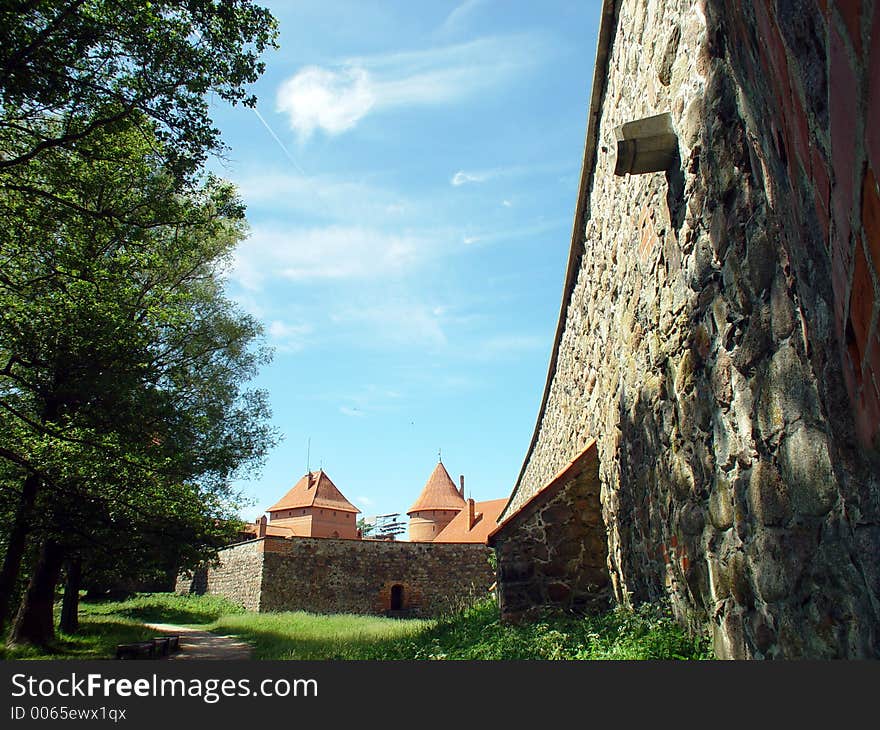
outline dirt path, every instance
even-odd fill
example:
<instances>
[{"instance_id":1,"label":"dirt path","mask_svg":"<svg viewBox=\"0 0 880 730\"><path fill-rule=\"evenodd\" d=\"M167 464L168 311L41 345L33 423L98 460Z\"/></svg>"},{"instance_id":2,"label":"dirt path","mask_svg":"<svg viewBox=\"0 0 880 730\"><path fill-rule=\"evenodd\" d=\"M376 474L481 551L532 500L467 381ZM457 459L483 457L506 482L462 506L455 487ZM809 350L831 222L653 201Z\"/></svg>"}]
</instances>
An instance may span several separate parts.
<instances>
[{"instance_id":1,"label":"dirt path","mask_svg":"<svg viewBox=\"0 0 880 730\"><path fill-rule=\"evenodd\" d=\"M145 626L162 633L180 635L180 651L168 656L169 660L205 659L212 660L234 660L251 658L251 648L247 643L233 637L217 635L206 631L172 624L156 623L149 623Z\"/></svg>"}]
</instances>

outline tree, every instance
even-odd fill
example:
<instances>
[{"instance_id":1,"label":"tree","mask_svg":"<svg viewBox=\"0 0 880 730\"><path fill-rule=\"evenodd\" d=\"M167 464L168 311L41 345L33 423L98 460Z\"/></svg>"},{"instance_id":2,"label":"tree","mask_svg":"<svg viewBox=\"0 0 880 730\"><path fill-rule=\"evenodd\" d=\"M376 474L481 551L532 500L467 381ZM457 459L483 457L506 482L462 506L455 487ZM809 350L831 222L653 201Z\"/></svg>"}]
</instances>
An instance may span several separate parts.
<instances>
[{"instance_id":1,"label":"tree","mask_svg":"<svg viewBox=\"0 0 880 730\"><path fill-rule=\"evenodd\" d=\"M268 11L245 0L42 0L9 0L0 7L0 150L0 170L13 169L45 151L58 147L70 149L107 126L135 117L151 121L167 159L182 173L196 172L207 153L221 148L220 136L207 111L209 94L229 102L253 106L256 99L245 90L264 70L258 56L268 47L275 47L276 22ZM46 130L46 121L58 122Z\"/></svg>"},{"instance_id":2,"label":"tree","mask_svg":"<svg viewBox=\"0 0 880 730\"><path fill-rule=\"evenodd\" d=\"M21 232L3 252L6 262L0 282L0 452L24 476L15 513L26 516L12 526L11 536L28 530L40 495L52 495L41 511L39 557L15 624L13 639L43 644L51 635L51 598L64 558L72 552L81 558L85 546L70 540L70 504L85 512L75 524L118 538L120 524L144 526L144 516L159 521L186 507L180 495L196 496L198 522L224 516L219 506L230 497L228 483L237 470L259 460L272 440L264 395L240 389L268 354L250 349L262 329L254 319L240 312L222 295L221 267L242 234L243 209L229 185L209 177L197 191L177 192L154 149L161 143L144 135L143 121L115 123L79 143L78 151L48 150L24 166L32 188L63 192L63 206L55 198L9 189L0 197L0 218ZM16 570L4 564L6 606ZM11 544L6 561L23 550Z\"/></svg>"}]
</instances>

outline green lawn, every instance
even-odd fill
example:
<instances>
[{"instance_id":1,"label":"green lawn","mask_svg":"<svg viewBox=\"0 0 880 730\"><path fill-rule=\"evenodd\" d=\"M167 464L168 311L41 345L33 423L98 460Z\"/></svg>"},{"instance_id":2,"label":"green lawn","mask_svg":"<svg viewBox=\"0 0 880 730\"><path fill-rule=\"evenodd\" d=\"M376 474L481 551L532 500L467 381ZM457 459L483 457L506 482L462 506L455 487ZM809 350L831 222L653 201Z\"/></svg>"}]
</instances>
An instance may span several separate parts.
<instances>
[{"instance_id":1,"label":"green lawn","mask_svg":"<svg viewBox=\"0 0 880 730\"><path fill-rule=\"evenodd\" d=\"M112 656L116 644L154 636L140 622L162 622L192 625L220 634L236 636L252 645L254 659L345 660L376 659L380 660L433 659L462 660L538 659L561 660L604 659L622 660L645 659L711 659L707 639L689 637L663 610L647 605L635 612L617 609L598 616L583 618L550 614L540 621L514 627L499 623L497 606L490 599L440 620L395 619L347 614L321 615L298 612L260 614L246 611L214 596L176 596L172 594L145 594L123 601L81 604L82 636L61 636L53 653L41 653L31 650L7 650L0 658L91 658Z\"/></svg>"}]
</instances>

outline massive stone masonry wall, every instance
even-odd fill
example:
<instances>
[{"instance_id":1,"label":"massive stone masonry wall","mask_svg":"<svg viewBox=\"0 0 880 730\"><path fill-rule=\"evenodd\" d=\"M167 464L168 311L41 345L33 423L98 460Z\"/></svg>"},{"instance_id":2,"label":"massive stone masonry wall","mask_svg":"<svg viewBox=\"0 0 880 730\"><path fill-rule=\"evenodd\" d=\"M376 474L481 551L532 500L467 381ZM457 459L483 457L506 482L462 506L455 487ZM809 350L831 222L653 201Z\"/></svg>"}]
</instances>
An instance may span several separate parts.
<instances>
[{"instance_id":1,"label":"massive stone masonry wall","mask_svg":"<svg viewBox=\"0 0 880 730\"><path fill-rule=\"evenodd\" d=\"M320 613L384 614L394 608L417 615L432 616L469 603L487 594L496 576L488 560L492 550L485 545L449 543L440 544L318 538L264 538L229 547L220 552L218 564L207 568L206 588L208 593L221 595L249 610L260 611L306 611ZM402 604L396 608L392 604L392 589L400 585ZM178 580L178 592L190 592L191 581L182 578Z\"/></svg>"},{"instance_id":2,"label":"massive stone masonry wall","mask_svg":"<svg viewBox=\"0 0 880 730\"><path fill-rule=\"evenodd\" d=\"M485 596L494 581L494 568L489 564L490 547L478 544L447 544L319 539L303 538L274 543L282 550L265 553L261 611L297 610L367 614L381 614L391 609L391 592L394 585L402 586L402 609L429 617L471 602L477 597Z\"/></svg>"},{"instance_id":3,"label":"massive stone masonry wall","mask_svg":"<svg viewBox=\"0 0 880 730\"><path fill-rule=\"evenodd\" d=\"M719 657L863 657L880 655L880 487L877 463L877 418L878 269L877 143L880 138L880 12L866 13L871 3L795 0L763 3L625 0L618 5L578 275L568 302L556 365L538 431L508 512L523 504L594 437L598 447L609 566L616 596L624 604L668 596L681 619L697 627L709 620ZM614 177L616 125L666 111L671 112L680 142L681 168L665 174Z\"/></svg>"},{"instance_id":4,"label":"massive stone masonry wall","mask_svg":"<svg viewBox=\"0 0 880 730\"><path fill-rule=\"evenodd\" d=\"M248 610L255 611L262 610L262 591L264 583L264 555L262 541L249 541L221 551L219 564L208 567L206 582L206 593L220 595Z\"/></svg>"}]
</instances>

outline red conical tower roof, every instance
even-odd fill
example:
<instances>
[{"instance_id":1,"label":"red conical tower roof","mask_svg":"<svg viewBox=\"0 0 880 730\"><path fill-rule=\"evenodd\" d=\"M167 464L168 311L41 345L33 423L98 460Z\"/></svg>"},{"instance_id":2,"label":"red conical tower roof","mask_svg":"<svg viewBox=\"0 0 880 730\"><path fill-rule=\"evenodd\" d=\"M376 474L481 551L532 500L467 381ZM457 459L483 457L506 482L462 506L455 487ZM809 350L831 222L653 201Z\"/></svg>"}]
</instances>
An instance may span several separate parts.
<instances>
[{"instance_id":1,"label":"red conical tower roof","mask_svg":"<svg viewBox=\"0 0 880 730\"><path fill-rule=\"evenodd\" d=\"M465 502L442 463L440 461L429 478L419 497L407 513L409 515L415 512L430 510L460 510L464 508Z\"/></svg>"},{"instance_id":2,"label":"red conical tower roof","mask_svg":"<svg viewBox=\"0 0 880 730\"><path fill-rule=\"evenodd\" d=\"M289 509L315 507L357 513L361 511L350 503L322 470L315 472L310 472L304 476L282 497L280 501L266 511L271 512Z\"/></svg>"}]
</instances>

